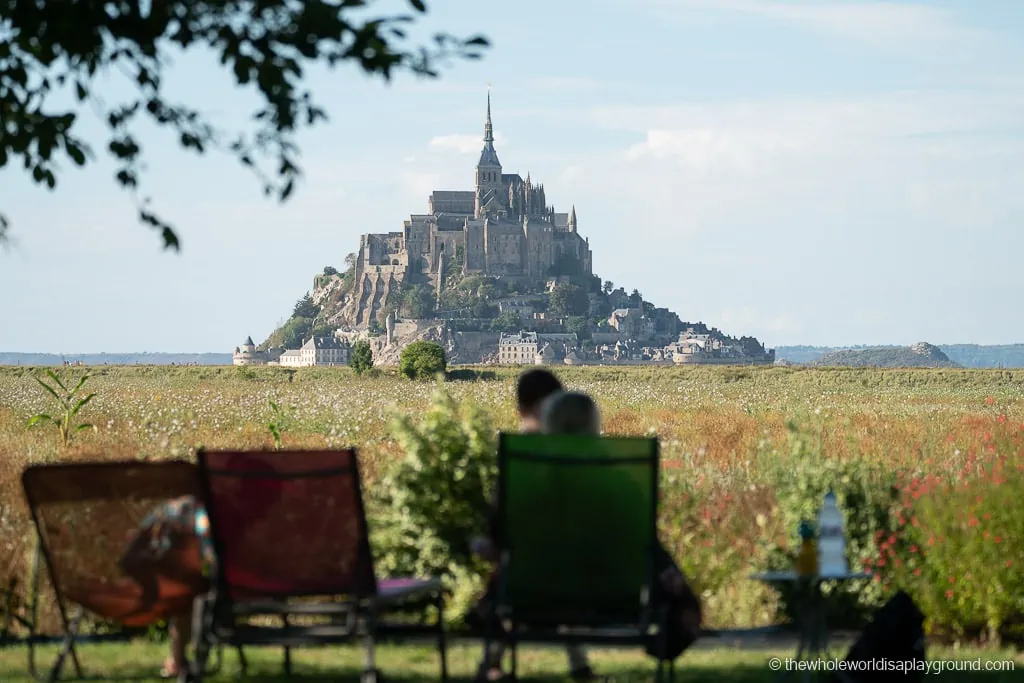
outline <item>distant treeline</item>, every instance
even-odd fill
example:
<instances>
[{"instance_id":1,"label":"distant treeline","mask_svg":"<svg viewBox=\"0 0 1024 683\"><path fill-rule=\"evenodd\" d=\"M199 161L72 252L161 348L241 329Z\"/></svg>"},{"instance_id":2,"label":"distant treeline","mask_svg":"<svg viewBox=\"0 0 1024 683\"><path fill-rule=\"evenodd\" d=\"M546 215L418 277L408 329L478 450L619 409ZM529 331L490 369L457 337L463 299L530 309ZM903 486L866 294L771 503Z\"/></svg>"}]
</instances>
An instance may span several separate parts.
<instances>
[{"instance_id":1,"label":"distant treeline","mask_svg":"<svg viewBox=\"0 0 1024 683\"><path fill-rule=\"evenodd\" d=\"M232 353L124 353L66 354L62 355L54 354L10 353L0 352L0 365L43 366L61 366L64 362L79 363L91 366L114 365L232 365Z\"/></svg>"},{"instance_id":2,"label":"distant treeline","mask_svg":"<svg viewBox=\"0 0 1024 683\"><path fill-rule=\"evenodd\" d=\"M937 345L952 361L963 367L970 368L1024 368L1024 344L994 345L956 344L952 345ZM776 357L795 363L811 363L827 353L846 349L853 350L890 348L901 348L896 346L859 345L846 347L782 346L776 347Z\"/></svg>"}]
</instances>

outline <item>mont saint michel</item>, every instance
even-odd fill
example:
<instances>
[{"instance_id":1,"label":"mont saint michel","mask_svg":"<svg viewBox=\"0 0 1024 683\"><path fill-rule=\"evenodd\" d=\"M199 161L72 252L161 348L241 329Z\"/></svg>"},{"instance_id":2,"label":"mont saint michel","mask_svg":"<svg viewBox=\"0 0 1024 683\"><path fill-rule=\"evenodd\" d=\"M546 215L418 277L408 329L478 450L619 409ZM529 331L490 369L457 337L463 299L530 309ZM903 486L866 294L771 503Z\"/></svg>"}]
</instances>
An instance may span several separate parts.
<instances>
[{"instance_id":1,"label":"mont saint michel","mask_svg":"<svg viewBox=\"0 0 1024 683\"><path fill-rule=\"evenodd\" d=\"M676 313L647 302L636 288L631 292L594 274L591 244L581 233L575 205L557 207L550 203L543 183L505 171L494 143L491 98L488 92L480 155L473 170L473 189L435 189L426 199L425 213L411 213L398 231L361 234L357 250L345 258L345 271L329 267L314 278L313 289L297 303L290 319L258 347L250 338L234 350L235 364L334 365L347 363L349 346L357 339L368 339L374 347L375 362L392 363L406 343L423 339L441 342L452 362L516 364L589 364L772 363L775 355L752 337L733 338L701 322L683 322Z\"/></svg>"}]
</instances>

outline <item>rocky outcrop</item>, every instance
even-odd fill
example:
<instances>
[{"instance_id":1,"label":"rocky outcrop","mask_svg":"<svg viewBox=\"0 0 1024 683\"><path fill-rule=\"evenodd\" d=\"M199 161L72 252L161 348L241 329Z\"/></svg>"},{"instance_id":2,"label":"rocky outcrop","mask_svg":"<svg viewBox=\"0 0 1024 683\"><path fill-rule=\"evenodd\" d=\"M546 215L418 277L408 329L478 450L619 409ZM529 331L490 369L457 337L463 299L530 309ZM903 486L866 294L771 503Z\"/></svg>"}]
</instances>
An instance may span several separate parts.
<instances>
[{"instance_id":1,"label":"rocky outcrop","mask_svg":"<svg viewBox=\"0 0 1024 683\"><path fill-rule=\"evenodd\" d=\"M920 342L908 347L882 347L835 351L825 354L816 360L812 365L821 366L870 367L896 368L911 367L959 367L939 348L926 342Z\"/></svg>"}]
</instances>

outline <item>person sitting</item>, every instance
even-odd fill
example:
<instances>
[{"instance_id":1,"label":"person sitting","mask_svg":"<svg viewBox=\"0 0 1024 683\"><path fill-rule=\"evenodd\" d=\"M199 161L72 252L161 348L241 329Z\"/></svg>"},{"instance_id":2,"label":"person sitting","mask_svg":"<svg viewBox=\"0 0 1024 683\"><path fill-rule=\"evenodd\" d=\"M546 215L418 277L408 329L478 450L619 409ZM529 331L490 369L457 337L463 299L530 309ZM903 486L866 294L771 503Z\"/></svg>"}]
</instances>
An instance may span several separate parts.
<instances>
[{"instance_id":1,"label":"person sitting","mask_svg":"<svg viewBox=\"0 0 1024 683\"><path fill-rule=\"evenodd\" d=\"M155 507L141 523L119 562L123 571L143 588L143 592L153 600L157 598L157 586L161 578L173 577L176 582L190 586L197 596L206 591L217 566L207 512L202 502L194 496L182 496ZM265 515L280 496L280 481L252 478L233 484L239 487L238 496L225 496L239 508L220 512L218 519L226 537L236 537ZM187 609L167 617L171 651L160 672L161 678L176 678L188 667L186 651L192 632L192 609ZM273 472L272 468L260 460L239 453L230 458L225 469L234 472Z\"/></svg>"},{"instance_id":2,"label":"person sitting","mask_svg":"<svg viewBox=\"0 0 1024 683\"><path fill-rule=\"evenodd\" d=\"M668 625L664 650L652 641L645 650L653 656L675 659L699 638L702 614L700 602L685 575L659 541L655 549L655 564L658 580L652 591L652 604L653 608L666 607L668 611ZM594 401L586 394L561 390L552 393L542 400L537 410L539 431L549 434L601 435L600 414ZM571 648L569 652L571 669L582 679L594 678L594 674L581 648ZM490 681L501 676L500 663L503 648L498 644L489 652L481 669ZM485 610L496 586L496 575L492 574L487 590L478 609ZM484 665L490 665L490 670L484 670ZM495 539L496 528L491 535ZM478 680L485 676L482 672Z\"/></svg>"},{"instance_id":3,"label":"person sitting","mask_svg":"<svg viewBox=\"0 0 1024 683\"><path fill-rule=\"evenodd\" d=\"M563 385L552 372L542 369L532 369L521 374L517 382L516 393L517 409L521 433L535 433L541 431L541 407L547 398L564 390ZM485 652L479 668L478 680L498 680L504 676L500 665L505 650L500 643L493 643L490 651ZM583 649L577 645L567 645L566 649L572 678L576 681L589 681L596 678ZM496 500L492 504L492 510L488 522L491 537L474 539L473 546L478 555L495 564L498 560L494 541L498 524ZM486 607L493 594L489 586L476 610L470 614L470 620L477 620L486 611Z\"/></svg>"},{"instance_id":4,"label":"person sitting","mask_svg":"<svg viewBox=\"0 0 1024 683\"><path fill-rule=\"evenodd\" d=\"M668 626L664 653L653 643L647 647L647 652L654 656L662 656L668 659L676 658L699 638L701 627L702 613L700 601L685 575L659 540L655 547L655 568L658 581L653 588L651 600L653 608L666 607L668 612ZM546 399L541 407L541 425L543 433L558 434L601 435L600 414L594 401L586 394L573 392L559 392Z\"/></svg>"}]
</instances>

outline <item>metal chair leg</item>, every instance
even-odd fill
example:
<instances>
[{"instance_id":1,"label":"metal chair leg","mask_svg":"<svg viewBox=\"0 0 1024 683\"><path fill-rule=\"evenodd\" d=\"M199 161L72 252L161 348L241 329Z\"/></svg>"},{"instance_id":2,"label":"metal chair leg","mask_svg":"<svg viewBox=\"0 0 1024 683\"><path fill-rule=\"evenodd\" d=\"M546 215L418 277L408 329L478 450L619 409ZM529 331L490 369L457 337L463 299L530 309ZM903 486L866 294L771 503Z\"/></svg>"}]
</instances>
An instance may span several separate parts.
<instances>
[{"instance_id":1,"label":"metal chair leg","mask_svg":"<svg viewBox=\"0 0 1024 683\"><path fill-rule=\"evenodd\" d=\"M446 640L443 605L443 594L437 599L438 619L438 643L442 683L447 683L448 679L448 673L446 649L447 645Z\"/></svg>"}]
</instances>

